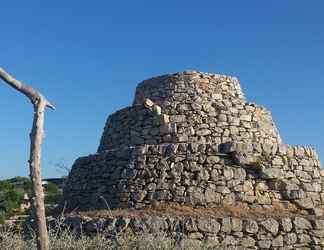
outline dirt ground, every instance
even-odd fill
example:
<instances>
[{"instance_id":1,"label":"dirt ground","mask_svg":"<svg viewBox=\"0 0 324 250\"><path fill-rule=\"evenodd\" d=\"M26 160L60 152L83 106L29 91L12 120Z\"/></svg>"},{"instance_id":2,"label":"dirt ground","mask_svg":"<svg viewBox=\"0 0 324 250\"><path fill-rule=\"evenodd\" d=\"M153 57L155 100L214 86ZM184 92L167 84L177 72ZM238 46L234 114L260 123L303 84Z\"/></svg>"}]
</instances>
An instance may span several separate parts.
<instances>
[{"instance_id":1,"label":"dirt ground","mask_svg":"<svg viewBox=\"0 0 324 250\"><path fill-rule=\"evenodd\" d=\"M220 218L229 216L243 218L265 218L270 217L274 218L287 217L293 217L297 215L308 217L313 217L308 215L307 211L298 209L296 206L290 204L284 205L279 203L270 208L256 207L250 207L245 204L238 204L230 206L201 207L195 207L173 203L163 203L155 202L149 207L142 209L131 209L97 210L78 212L72 212L65 215L68 216L75 216L95 218L101 218L116 217L120 216L132 218L137 217L142 217L146 215L169 216L188 216L197 217Z\"/></svg>"}]
</instances>

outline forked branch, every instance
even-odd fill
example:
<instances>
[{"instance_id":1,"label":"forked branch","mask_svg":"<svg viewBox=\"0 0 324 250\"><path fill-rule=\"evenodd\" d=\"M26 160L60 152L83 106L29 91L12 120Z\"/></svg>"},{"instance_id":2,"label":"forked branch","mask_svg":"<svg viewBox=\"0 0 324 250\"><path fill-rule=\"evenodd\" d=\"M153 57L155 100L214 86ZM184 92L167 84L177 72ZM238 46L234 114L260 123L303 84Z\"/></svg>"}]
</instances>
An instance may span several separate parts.
<instances>
[{"instance_id":1,"label":"forked branch","mask_svg":"<svg viewBox=\"0 0 324 250\"><path fill-rule=\"evenodd\" d=\"M34 89L30 86L19 81L14 78L9 74L2 68L0 66L0 78L9 85L29 98L34 105L38 105L37 104L41 99L45 104L45 106L54 110L55 110L55 108L41 93Z\"/></svg>"},{"instance_id":2,"label":"forked branch","mask_svg":"<svg viewBox=\"0 0 324 250\"><path fill-rule=\"evenodd\" d=\"M0 78L9 85L29 98L33 105L34 109L34 117L32 129L30 136L31 141L29 166L30 168L30 176L32 181L33 187L33 195L34 197L33 206L37 227L37 250L49 250L49 242L47 229L46 224L46 219L44 201L44 194L42 186L42 181L40 168L41 166L41 146L44 134L43 130L44 124L44 118L45 108L48 107L52 109L56 109L41 93L34 89L30 86L23 83L17 80L8 74L4 69L0 68Z\"/></svg>"}]
</instances>

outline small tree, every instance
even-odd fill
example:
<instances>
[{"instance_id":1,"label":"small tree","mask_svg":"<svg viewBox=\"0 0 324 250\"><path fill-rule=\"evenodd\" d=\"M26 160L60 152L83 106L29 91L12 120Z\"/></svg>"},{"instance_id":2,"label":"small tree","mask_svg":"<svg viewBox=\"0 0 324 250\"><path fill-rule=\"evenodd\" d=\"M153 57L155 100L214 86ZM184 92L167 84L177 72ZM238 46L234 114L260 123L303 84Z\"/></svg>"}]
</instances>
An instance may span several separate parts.
<instances>
[{"instance_id":1,"label":"small tree","mask_svg":"<svg viewBox=\"0 0 324 250\"><path fill-rule=\"evenodd\" d=\"M42 186L42 181L40 169L41 155L41 146L44 134L43 130L44 124L44 115L46 107L50 108L54 110L55 108L41 93L29 86L17 80L8 74L4 69L0 68L0 78L7 84L23 94L28 97L32 104L34 109L34 117L33 121L32 130L30 136L31 143L29 164L30 168L30 175L32 183L33 189L33 207L34 213L36 217L37 231L37 248L40 250L49 250L49 242L47 229L46 224L45 210L44 201L44 194Z\"/></svg>"},{"instance_id":2,"label":"small tree","mask_svg":"<svg viewBox=\"0 0 324 250\"><path fill-rule=\"evenodd\" d=\"M51 182L48 182L46 189L47 193L54 194L55 194L59 193L59 189L57 185Z\"/></svg>"}]
</instances>

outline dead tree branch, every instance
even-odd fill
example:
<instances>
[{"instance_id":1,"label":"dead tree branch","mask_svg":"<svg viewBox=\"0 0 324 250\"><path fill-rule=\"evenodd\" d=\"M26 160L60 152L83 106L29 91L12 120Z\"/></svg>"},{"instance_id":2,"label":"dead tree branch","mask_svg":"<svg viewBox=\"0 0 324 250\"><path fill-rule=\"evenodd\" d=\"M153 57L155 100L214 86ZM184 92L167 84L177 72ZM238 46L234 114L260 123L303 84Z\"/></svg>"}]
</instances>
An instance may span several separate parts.
<instances>
[{"instance_id":1,"label":"dead tree branch","mask_svg":"<svg viewBox=\"0 0 324 250\"><path fill-rule=\"evenodd\" d=\"M54 110L55 108L42 94L30 86L23 83L17 80L7 73L4 69L0 68L0 78L6 83L29 98L33 105L34 109L34 116L32 130L30 136L31 143L30 150L30 160L29 158L30 175L33 186L33 193L34 199L33 206L37 227L37 246L38 250L49 250L49 242L47 229L46 224L45 208L44 203L44 194L42 185L41 170L41 145L43 140L44 134L44 118L45 108L47 107Z\"/></svg>"}]
</instances>

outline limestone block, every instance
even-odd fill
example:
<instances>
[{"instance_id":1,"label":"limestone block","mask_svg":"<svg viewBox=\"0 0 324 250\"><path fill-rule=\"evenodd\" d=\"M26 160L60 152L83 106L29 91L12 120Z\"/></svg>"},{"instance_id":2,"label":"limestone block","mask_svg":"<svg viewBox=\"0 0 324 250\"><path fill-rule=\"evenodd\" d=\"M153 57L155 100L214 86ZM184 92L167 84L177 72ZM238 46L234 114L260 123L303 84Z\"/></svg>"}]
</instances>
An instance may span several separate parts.
<instances>
[{"instance_id":1,"label":"limestone block","mask_svg":"<svg viewBox=\"0 0 324 250\"><path fill-rule=\"evenodd\" d=\"M202 218L197 220L197 226L200 232L218 233L220 230L220 224L216 221L218 220L212 219L204 219Z\"/></svg>"},{"instance_id":2,"label":"limestone block","mask_svg":"<svg viewBox=\"0 0 324 250\"><path fill-rule=\"evenodd\" d=\"M285 177L284 172L282 169L278 168L272 168L262 167L261 170L261 178L266 179L280 179Z\"/></svg>"},{"instance_id":3,"label":"limestone block","mask_svg":"<svg viewBox=\"0 0 324 250\"><path fill-rule=\"evenodd\" d=\"M282 218L281 221L280 225L284 232L290 232L292 230L293 226L292 222L290 218Z\"/></svg>"},{"instance_id":4,"label":"limestone block","mask_svg":"<svg viewBox=\"0 0 324 250\"><path fill-rule=\"evenodd\" d=\"M251 248L255 246L256 242L254 238L249 236L242 238L240 242L240 245L246 248L250 247Z\"/></svg>"},{"instance_id":5,"label":"limestone block","mask_svg":"<svg viewBox=\"0 0 324 250\"><path fill-rule=\"evenodd\" d=\"M282 240L284 240L282 235L280 235L278 236L272 240L272 247L282 247L284 245L284 241Z\"/></svg>"},{"instance_id":6,"label":"limestone block","mask_svg":"<svg viewBox=\"0 0 324 250\"><path fill-rule=\"evenodd\" d=\"M295 203L300 207L304 209L310 209L314 208L314 203L312 199L308 197L307 198L299 199L300 200L295 200Z\"/></svg>"},{"instance_id":7,"label":"limestone block","mask_svg":"<svg viewBox=\"0 0 324 250\"><path fill-rule=\"evenodd\" d=\"M144 105L145 107L150 109L154 106L154 102L151 100L147 98L144 100Z\"/></svg>"},{"instance_id":8,"label":"limestone block","mask_svg":"<svg viewBox=\"0 0 324 250\"><path fill-rule=\"evenodd\" d=\"M270 249L272 242L270 239L265 239L267 240L260 240L257 242L258 246L262 249Z\"/></svg>"},{"instance_id":9,"label":"limestone block","mask_svg":"<svg viewBox=\"0 0 324 250\"><path fill-rule=\"evenodd\" d=\"M258 232L259 226L258 228L258 223L256 221L249 219L248 219L244 221L243 226L244 230L248 233L252 233L253 234Z\"/></svg>"},{"instance_id":10,"label":"limestone block","mask_svg":"<svg viewBox=\"0 0 324 250\"><path fill-rule=\"evenodd\" d=\"M311 222L306 219L302 217L296 217L293 222L294 224L296 229L311 229L312 227Z\"/></svg>"},{"instance_id":11,"label":"limestone block","mask_svg":"<svg viewBox=\"0 0 324 250\"><path fill-rule=\"evenodd\" d=\"M272 233L272 235L276 236L279 230L279 223L274 219L270 218L266 220L261 222L261 224L268 232Z\"/></svg>"}]
</instances>

